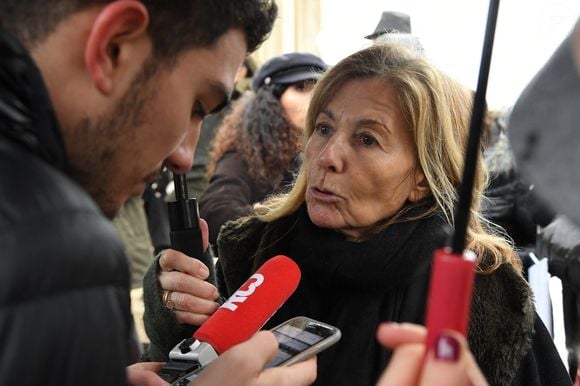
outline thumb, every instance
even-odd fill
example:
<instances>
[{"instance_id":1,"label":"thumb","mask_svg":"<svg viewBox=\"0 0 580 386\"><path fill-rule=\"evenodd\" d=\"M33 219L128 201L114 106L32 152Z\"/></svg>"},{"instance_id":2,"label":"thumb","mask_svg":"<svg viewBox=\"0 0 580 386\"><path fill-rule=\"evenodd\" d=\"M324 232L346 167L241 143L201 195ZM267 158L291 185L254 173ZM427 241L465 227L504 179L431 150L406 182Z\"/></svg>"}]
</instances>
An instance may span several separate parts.
<instances>
[{"instance_id":1,"label":"thumb","mask_svg":"<svg viewBox=\"0 0 580 386\"><path fill-rule=\"evenodd\" d=\"M202 235L202 239L203 251L205 252L207 249L209 245L209 228L207 223L204 219L200 219L199 221L199 225Z\"/></svg>"}]
</instances>

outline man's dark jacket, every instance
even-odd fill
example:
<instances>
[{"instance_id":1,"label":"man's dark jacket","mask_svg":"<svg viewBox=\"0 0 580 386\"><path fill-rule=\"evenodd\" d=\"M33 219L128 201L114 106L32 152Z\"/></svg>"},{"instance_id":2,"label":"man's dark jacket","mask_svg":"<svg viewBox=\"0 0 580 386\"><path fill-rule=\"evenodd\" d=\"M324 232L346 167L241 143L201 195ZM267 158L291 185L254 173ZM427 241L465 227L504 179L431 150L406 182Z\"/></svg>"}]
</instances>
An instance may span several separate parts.
<instances>
[{"instance_id":1,"label":"man's dark jacket","mask_svg":"<svg viewBox=\"0 0 580 386\"><path fill-rule=\"evenodd\" d=\"M126 385L125 367L131 356L130 341L132 322L130 311L129 276L127 261L114 229L89 196L67 176L68 164L62 137L41 75L30 57L14 38L0 28L0 385Z\"/></svg>"}]
</instances>

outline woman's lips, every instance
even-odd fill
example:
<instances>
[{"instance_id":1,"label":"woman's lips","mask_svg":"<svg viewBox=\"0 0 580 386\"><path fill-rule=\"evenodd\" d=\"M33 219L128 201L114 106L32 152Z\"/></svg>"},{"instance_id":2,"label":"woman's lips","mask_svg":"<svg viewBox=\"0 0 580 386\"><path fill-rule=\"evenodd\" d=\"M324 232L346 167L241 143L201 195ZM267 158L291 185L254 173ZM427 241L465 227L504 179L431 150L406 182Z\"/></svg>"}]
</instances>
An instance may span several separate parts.
<instances>
[{"instance_id":1,"label":"woman's lips","mask_svg":"<svg viewBox=\"0 0 580 386\"><path fill-rule=\"evenodd\" d=\"M314 187L310 189L311 194L313 198L319 201L328 202L336 202L340 197L329 191L324 190Z\"/></svg>"}]
</instances>

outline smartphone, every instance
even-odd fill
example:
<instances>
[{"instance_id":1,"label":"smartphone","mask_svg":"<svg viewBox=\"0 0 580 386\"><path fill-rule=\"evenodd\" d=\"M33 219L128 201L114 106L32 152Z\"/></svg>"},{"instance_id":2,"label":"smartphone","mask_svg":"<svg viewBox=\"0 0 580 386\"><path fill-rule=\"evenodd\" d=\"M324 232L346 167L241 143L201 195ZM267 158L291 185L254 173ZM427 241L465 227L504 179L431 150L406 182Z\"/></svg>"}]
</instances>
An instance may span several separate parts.
<instances>
[{"instance_id":1,"label":"smartphone","mask_svg":"<svg viewBox=\"0 0 580 386\"><path fill-rule=\"evenodd\" d=\"M291 319L281 324L270 330L275 336L279 343L279 348L275 358L265 366L267 368L279 366L287 366L307 359L313 356L338 342L341 336L340 330L335 327L315 320L307 317L300 316ZM172 382L171 385L176 386L186 386L197 377L204 367L199 367L185 375Z\"/></svg>"},{"instance_id":2,"label":"smartphone","mask_svg":"<svg viewBox=\"0 0 580 386\"><path fill-rule=\"evenodd\" d=\"M279 343L279 348L275 358L265 366L267 367L286 366L305 360L330 347L340 340L342 334L338 328L316 320L303 316L299 316L291 319L271 329Z\"/></svg>"}]
</instances>

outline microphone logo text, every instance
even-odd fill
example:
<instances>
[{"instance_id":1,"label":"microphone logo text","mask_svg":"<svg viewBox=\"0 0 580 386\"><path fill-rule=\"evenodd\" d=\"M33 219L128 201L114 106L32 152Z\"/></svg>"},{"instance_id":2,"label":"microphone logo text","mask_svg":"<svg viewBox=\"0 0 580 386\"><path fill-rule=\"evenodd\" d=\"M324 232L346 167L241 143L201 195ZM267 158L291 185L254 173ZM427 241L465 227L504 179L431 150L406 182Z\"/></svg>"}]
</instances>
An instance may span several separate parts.
<instances>
[{"instance_id":1,"label":"microphone logo text","mask_svg":"<svg viewBox=\"0 0 580 386\"><path fill-rule=\"evenodd\" d=\"M247 298L255 292L256 288L260 286L264 281L264 277L262 274L256 273L249 278L247 282L248 283L246 291L243 289L245 286L237 290L221 307L229 310L234 311L238 308L238 304L245 302Z\"/></svg>"}]
</instances>

